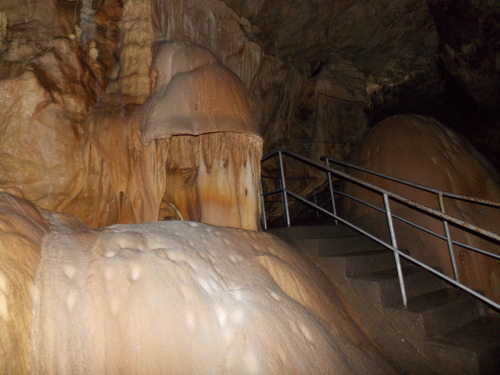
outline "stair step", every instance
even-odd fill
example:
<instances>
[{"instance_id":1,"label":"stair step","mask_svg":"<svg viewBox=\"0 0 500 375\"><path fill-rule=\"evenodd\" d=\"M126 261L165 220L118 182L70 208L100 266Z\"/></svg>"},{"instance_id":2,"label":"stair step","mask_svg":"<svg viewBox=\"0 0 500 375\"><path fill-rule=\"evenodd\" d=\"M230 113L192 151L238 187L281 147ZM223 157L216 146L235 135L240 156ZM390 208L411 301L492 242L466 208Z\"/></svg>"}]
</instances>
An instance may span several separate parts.
<instances>
[{"instance_id":1,"label":"stair step","mask_svg":"<svg viewBox=\"0 0 500 375\"><path fill-rule=\"evenodd\" d=\"M402 300L399 282L396 269L370 273L356 276L351 279L354 287L373 301L381 304L387 307L400 307L402 304ZM424 269L419 267L405 266L403 269L404 280L407 298L409 299L429 293L444 288L446 284L440 279Z\"/></svg>"},{"instance_id":2,"label":"stair step","mask_svg":"<svg viewBox=\"0 0 500 375\"><path fill-rule=\"evenodd\" d=\"M334 262L339 269L343 276L352 277L369 273L395 269L396 265L393 251L382 249L378 250L371 250L345 254L336 254L323 257L331 262ZM401 259L403 265L409 265L409 262Z\"/></svg>"},{"instance_id":3,"label":"stair step","mask_svg":"<svg viewBox=\"0 0 500 375\"><path fill-rule=\"evenodd\" d=\"M463 370L465 374L498 375L500 367L500 319L497 314L480 318L470 323L463 327L452 332L441 338L433 340L432 344L436 351L449 358L450 362L458 363L457 367Z\"/></svg>"},{"instance_id":4,"label":"stair step","mask_svg":"<svg viewBox=\"0 0 500 375\"><path fill-rule=\"evenodd\" d=\"M428 337L441 337L464 326L477 319L488 314L487 306L482 302L468 293L455 288L447 288L435 291L408 300L407 312L414 323L419 325Z\"/></svg>"},{"instance_id":5,"label":"stair step","mask_svg":"<svg viewBox=\"0 0 500 375\"><path fill-rule=\"evenodd\" d=\"M345 225L338 224L340 225L323 225L301 226L297 226L277 228L270 229L269 231L276 234L285 234L292 237L296 239L309 239L328 238L345 235L353 235L358 234L356 231Z\"/></svg>"},{"instance_id":6,"label":"stair step","mask_svg":"<svg viewBox=\"0 0 500 375\"><path fill-rule=\"evenodd\" d=\"M332 256L342 254L354 253L369 250L381 249L380 245L366 237L359 235L346 235L329 238L309 239L298 239L297 241L301 248L308 251L315 251L318 256Z\"/></svg>"}]
</instances>

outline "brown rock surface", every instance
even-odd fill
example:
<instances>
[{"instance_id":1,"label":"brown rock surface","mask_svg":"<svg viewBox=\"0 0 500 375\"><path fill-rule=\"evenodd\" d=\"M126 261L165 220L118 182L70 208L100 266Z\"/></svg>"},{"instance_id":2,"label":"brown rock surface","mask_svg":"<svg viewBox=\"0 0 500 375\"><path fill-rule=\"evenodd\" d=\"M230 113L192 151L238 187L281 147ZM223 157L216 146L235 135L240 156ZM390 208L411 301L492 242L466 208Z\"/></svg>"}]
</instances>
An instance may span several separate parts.
<instances>
[{"instance_id":1,"label":"brown rock surface","mask_svg":"<svg viewBox=\"0 0 500 375\"><path fill-rule=\"evenodd\" d=\"M266 152L284 148L314 157L324 154L343 159L360 139L371 122L393 112L413 110L425 112L443 102L433 99L453 94L448 87L458 87L478 103L484 101L490 110L484 120L491 125L496 113L490 103L496 102L497 70L491 63L494 49L490 42L496 36L494 2L474 2L472 8L462 12L459 4L415 1L356 1L318 2L310 0L297 2L261 1L249 4L228 0L156 0L152 2L140 0L70 1L33 1L25 4L1 0L0 75L4 89L5 103L0 103L2 113L11 112L0 125L10 134L0 146L5 156L1 186L20 186L27 197L47 208L62 210L82 187L81 170L84 164L78 151L83 139L89 139L84 121L95 102L101 108L144 103L150 93L149 71L154 43L174 39L193 41L210 50L222 63L240 78L250 93L253 114L264 140ZM460 128L495 159L498 140L494 128L475 120L478 132L470 130L472 118L457 113L449 116L461 119ZM21 96L19 89L31 90L17 79L38 80L38 104L22 113L12 106L12 100ZM20 139L32 138L35 127L26 125L37 120L47 132L60 133L65 142L54 141L60 136L42 135L43 157L37 146L33 148L33 160L29 159ZM289 165L290 175L315 177L316 185L324 183L323 179L300 167ZM310 183L295 186L296 190L306 193L312 189ZM460 28L454 20L460 12L465 28ZM472 106L453 106L459 111ZM21 165L18 174L12 165ZM28 99L22 98L20 103L27 104ZM26 115L36 107L34 115Z\"/></svg>"},{"instance_id":2,"label":"brown rock surface","mask_svg":"<svg viewBox=\"0 0 500 375\"><path fill-rule=\"evenodd\" d=\"M82 64L73 42L67 39L54 40L55 52L48 51L22 64L27 64L26 68L22 68L13 76L4 77L0 82L0 126L2 137L0 145L0 180L5 187L16 186L22 189L26 198L47 208L61 210L71 199L83 181L84 169L80 148L82 129L80 125L92 100L91 93L81 84L85 82L86 67Z\"/></svg>"},{"instance_id":3,"label":"brown rock surface","mask_svg":"<svg viewBox=\"0 0 500 375\"><path fill-rule=\"evenodd\" d=\"M433 119L412 115L401 115L386 119L373 128L351 154L350 160L353 164L422 185L461 195L476 197L496 202L500 201L500 179L494 168L465 140ZM455 246L454 250L461 281L473 289L480 289L489 297L498 300L500 296L499 291L500 270L497 261L472 251ZM411 228L395 219L398 245L402 249L408 249L413 256L434 267L441 267L447 275L453 277L448 249L445 241ZM498 209L449 198L444 198L444 207L447 214L498 234L498 224L500 220ZM361 172L351 170L352 174L409 199L440 211L437 195L425 192ZM343 211L348 217L388 240L387 222L382 214L348 200L343 202ZM398 203L391 203L393 214L399 215L444 236L442 221L420 214ZM488 242L473 234L451 226L452 238L458 241L499 254L500 249L495 243ZM360 195L365 200L380 207L382 206L382 197L349 183L344 190L350 194Z\"/></svg>"},{"instance_id":4,"label":"brown rock surface","mask_svg":"<svg viewBox=\"0 0 500 375\"><path fill-rule=\"evenodd\" d=\"M160 205L166 183L165 170L166 156L165 145L162 141L145 147L140 140L141 134L142 108L136 104L122 105L106 104L92 112L85 124L87 135L83 149L83 157L86 163L86 174L85 181L78 193L70 203L64 208L64 212L76 216L89 225L96 227L119 223L134 223L158 220Z\"/></svg>"}]
</instances>

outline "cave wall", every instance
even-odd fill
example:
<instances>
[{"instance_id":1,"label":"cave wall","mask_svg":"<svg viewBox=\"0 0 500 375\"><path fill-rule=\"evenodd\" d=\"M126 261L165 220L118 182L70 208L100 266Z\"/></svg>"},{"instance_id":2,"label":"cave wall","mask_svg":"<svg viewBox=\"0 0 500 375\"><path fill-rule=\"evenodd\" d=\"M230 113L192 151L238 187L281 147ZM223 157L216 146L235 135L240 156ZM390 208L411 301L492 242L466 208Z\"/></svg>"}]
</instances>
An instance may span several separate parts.
<instances>
[{"instance_id":1,"label":"cave wall","mask_svg":"<svg viewBox=\"0 0 500 375\"><path fill-rule=\"evenodd\" d=\"M372 125L390 114L412 112L432 115L462 133L498 167L499 132L497 48L494 43L499 34L498 7L495 1L475 1L469 2L404 0L400 1L265 1L245 2L233 0L125 0L78 1L70 0L33 1L25 3L3 0L0 4L0 93L1 133L0 182L2 186L20 188L28 199L46 208L76 213L75 195L85 190L85 180L90 178L84 157L88 151L88 139L98 137L100 131L89 120L109 108L115 112L119 106L141 105L151 92L149 70L154 42L173 39L190 40L210 50L241 79L250 93L254 115L264 139L264 152L283 148L316 158L324 154L344 159ZM313 176L317 185L324 183L323 178L290 163L287 167L290 175ZM297 183L295 188L306 193L311 190L311 183ZM266 173L276 169L276 164L266 166ZM117 110L127 118L129 108Z\"/></svg>"}]
</instances>

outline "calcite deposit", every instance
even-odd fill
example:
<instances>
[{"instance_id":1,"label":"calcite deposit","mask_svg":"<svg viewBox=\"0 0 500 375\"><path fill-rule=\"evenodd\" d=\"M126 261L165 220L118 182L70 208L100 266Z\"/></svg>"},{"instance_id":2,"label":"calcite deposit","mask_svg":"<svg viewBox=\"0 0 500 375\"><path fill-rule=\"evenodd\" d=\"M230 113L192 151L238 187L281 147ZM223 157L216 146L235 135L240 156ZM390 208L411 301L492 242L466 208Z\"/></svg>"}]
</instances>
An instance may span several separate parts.
<instances>
[{"instance_id":1,"label":"calcite deposit","mask_svg":"<svg viewBox=\"0 0 500 375\"><path fill-rule=\"evenodd\" d=\"M146 146L156 140L168 139L166 184L163 202L171 204L178 208L183 218L207 223L255 230L259 228L260 208L260 161L262 157L262 142L258 127L252 114L250 98L242 82L228 69L220 64L217 58L207 50L191 42L175 41L157 45L151 68L152 84L152 94L144 105L141 139Z\"/></svg>"},{"instance_id":2,"label":"calcite deposit","mask_svg":"<svg viewBox=\"0 0 500 375\"><path fill-rule=\"evenodd\" d=\"M263 152L284 148L315 159L323 154L345 159L373 123L393 113L412 112L434 114L462 131L498 164L499 151L497 38L499 25L496 1L410 0L390 1L240 0L0 0L0 189L13 193L0 198L0 373L28 374L30 352L35 373L75 373L109 368L111 373L126 373L138 365L153 372L158 364L176 373L392 373L357 330L315 269L292 251L267 235L186 223L161 223L126 227L109 225L185 219L232 227L259 229L259 161ZM408 146L390 160L395 171L409 172L404 157L414 144L420 146L418 173L434 170L428 178L446 190L460 186L459 193L497 199L490 180L478 166L484 163L463 156L463 142L438 126L419 127L415 136L397 125L390 132L410 138ZM459 251L460 271L469 284L485 291L498 290L498 272L479 262L477 270L463 271L477 259ZM288 186L301 195L326 182L308 168L286 162L287 176L307 179L290 179ZM474 219L479 213L446 202L448 212ZM476 222L486 227L499 221L484 209ZM400 139L375 137L380 146L404 144ZM439 145L439 152L419 141L422 134L431 138L430 145ZM430 263L441 265L449 274L449 266L441 255ZM35 336L31 337L31 308L35 307ZM277 164L265 165L265 174L276 173ZM82 339L87 332L93 337L95 347ZM96 320L97 327L85 327L86 318ZM267 180L266 191L278 185ZM421 238L411 242L427 245Z\"/></svg>"},{"instance_id":3,"label":"calcite deposit","mask_svg":"<svg viewBox=\"0 0 500 375\"><path fill-rule=\"evenodd\" d=\"M265 152L283 148L315 158L323 154L344 159L372 122L396 111L432 112L463 131L491 158L498 160L498 127L490 121L498 118L492 103L498 103L497 69L494 65L494 42L499 23L495 22L495 5L474 1L468 9L451 1L360 2L353 0L319 3L315 1L261 1L253 3L225 0L32 1L25 3L3 0L0 4L0 130L3 138L0 144L0 186L20 188L26 197L45 208L73 213L92 226L119 222L133 222L173 214L176 208L154 216L151 205L160 210L175 203L163 200L162 192L138 192L145 181L130 182L133 191L117 190L105 184L108 164L96 156L89 161L89 140L100 138L100 127L92 125L107 112L127 114L120 121L132 116L132 105L143 105L151 93L150 69L157 42L177 40L189 41L203 47L238 77L247 89L257 133L263 137ZM301 166L287 164L290 176L310 176L308 182L289 181L290 187L301 194L308 194L314 185L324 184L324 178ZM97 219L90 216L92 192L96 192ZM133 146L127 157L133 158L143 152ZM158 171L146 179L148 183L162 177ZM266 174L276 171L276 164L265 165ZM459 100L448 105L442 98L453 99L456 94ZM273 187L272 182L265 181L267 191ZM123 163L143 167L131 160Z\"/></svg>"},{"instance_id":4,"label":"calcite deposit","mask_svg":"<svg viewBox=\"0 0 500 375\"><path fill-rule=\"evenodd\" d=\"M37 266L40 260L40 246L43 236L49 232L49 225L41 210L30 202L10 194L20 195L19 191L9 189L10 195L2 190L0 194L0 350L0 373L5 374L30 374L31 329L34 281Z\"/></svg>"},{"instance_id":5,"label":"calcite deposit","mask_svg":"<svg viewBox=\"0 0 500 375\"><path fill-rule=\"evenodd\" d=\"M0 372L8 374L134 374L141 372L156 374L279 374L287 373L344 374L392 374L396 372L378 353L346 313L327 280L312 264L290 247L271 235L257 232L212 226L193 222L162 222L133 225L116 225L95 230L87 227L73 217L43 210L24 200L3 192L0 196L0 256Z\"/></svg>"},{"instance_id":6,"label":"calcite deposit","mask_svg":"<svg viewBox=\"0 0 500 375\"><path fill-rule=\"evenodd\" d=\"M388 118L374 127L352 153L350 160L353 164L418 184L461 195L475 197L495 202L500 202L500 178L491 164L464 139L435 120L423 116L400 115ZM497 260L455 245L454 250L460 281L473 289L480 289L489 297L498 300L500 296L500 271ZM397 241L400 248L409 250L412 255L433 267L440 267L449 277L454 277L447 245L445 241L410 227L395 219ZM498 234L500 215L498 208L444 197L444 212L454 217ZM440 211L438 195L426 192L359 171L350 170L351 174L416 202ZM342 203L343 213L349 218L389 241L387 222L384 215L345 198ZM406 218L439 234L444 235L443 222L391 200L393 214ZM451 226L452 239L498 254L500 250L494 240L489 242L469 231ZM368 190L352 184L346 184L345 191L350 194L354 194L379 207L383 206L382 197Z\"/></svg>"}]
</instances>

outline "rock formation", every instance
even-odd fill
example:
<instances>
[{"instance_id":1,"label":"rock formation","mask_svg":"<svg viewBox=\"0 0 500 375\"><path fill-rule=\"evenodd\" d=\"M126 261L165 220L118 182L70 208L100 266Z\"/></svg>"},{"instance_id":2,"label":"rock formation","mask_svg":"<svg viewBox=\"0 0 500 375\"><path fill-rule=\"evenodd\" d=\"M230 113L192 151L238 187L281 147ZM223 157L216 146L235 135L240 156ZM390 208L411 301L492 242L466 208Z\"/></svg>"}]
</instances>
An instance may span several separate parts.
<instances>
[{"instance_id":1,"label":"rock formation","mask_svg":"<svg viewBox=\"0 0 500 375\"><path fill-rule=\"evenodd\" d=\"M242 82L228 69L221 65L215 56L204 48L189 42L176 41L157 45L151 69L153 93L145 103L143 124L141 130L141 140L147 145L158 139L168 139L166 186L162 204L173 204L178 208L183 218L218 225L237 227L256 230L259 226L260 212L260 161L262 157L262 142L257 125L252 115L250 99Z\"/></svg>"},{"instance_id":2,"label":"rock formation","mask_svg":"<svg viewBox=\"0 0 500 375\"><path fill-rule=\"evenodd\" d=\"M40 256L40 241L44 235L58 247L55 232L67 239L77 226L88 240L76 252L85 254L91 242L103 235L64 215L42 210L70 214L92 227L180 218L253 229L258 229L258 162L264 145L265 152L283 148L316 158L324 153L343 160L373 124L389 115L410 112L432 115L464 134L498 166L499 141L497 40L499 27L497 2L473 0L467 3L445 0L357 1L276 0L266 1L204 0L31 0L26 2L0 0L0 188L16 194L19 198L7 197L1 211L0 313L2 373L26 373L30 342L31 287ZM363 355L338 359L348 341L335 341L314 321L300 340L310 350L306 332L320 332L325 353L331 353L335 366L360 366L350 370L373 373L374 368ZM176 40L201 46L178 58L191 64L181 72L150 70L152 64L165 62L161 54L154 61L155 44ZM314 185L324 185L324 178L301 166L287 163L288 176L305 176L311 179L291 182L290 187L306 195ZM289 291L298 304L286 297L287 304L300 310L297 319L313 320L304 309L314 310L315 317L324 313L301 300L307 293ZM212 114L220 99L206 90L216 88L224 93L224 102L241 103ZM149 127L155 116L175 127L189 134L169 133L164 125ZM455 154L453 163L437 158L441 166L450 165L453 172L465 160ZM69 289L61 311L75 306L74 293ZM327 323L331 332L339 332L351 322ZM189 121L173 123L168 116L183 115L189 108ZM231 320L223 314L213 313L214 332L221 333L214 322ZM251 354L240 370L256 370ZM155 251L132 253L139 258L156 257ZM181 87L204 95L199 103ZM467 275L468 280L497 277L484 271L486 276ZM254 238L236 235L245 248ZM170 105L168 113L156 112L162 103ZM121 229L110 229L108 235L121 237ZM212 85L197 86L202 76ZM237 122L222 117L236 112ZM290 273L275 267L283 279ZM266 173L276 170L276 164L266 166ZM37 305L40 315L47 314L42 305ZM168 224L155 224L152 232ZM299 350L290 344L290 354ZM467 194L482 193L472 188ZM227 87L239 87L238 94ZM265 311L276 313L275 306Z\"/></svg>"},{"instance_id":3,"label":"rock formation","mask_svg":"<svg viewBox=\"0 0 500 375\"><path fill-rule=\"evenodd\" d=\"M0 192L0 252L2 261L0 267L0 372L8 374L66 374L133 374L139 372L159 374L213 374L228 373L251 374L313 373L322 374L396 374L357 328L345 311L326 280L311 263L275 237L259 232L217 227L193 222L162 222L133 225L117 225L96 230L88 228L72 217L42 210L25 200Z\"/></svg>"},{"instance_id":4,"label":"rock formation","mask_svg":"<svg viewBox=\"0 0 500 375\"><path fill-rule=\"evenodd\" d=\"M418 184L461 195L476 197L496 202L500 201L500 179L494 168L464 139L433 119L412 115L401 115L388 118L374 127L352 153L350 160L353 164ZM482 290L488 297L499 300L499 275L498 261L455 245L454 250L461 282L473 289ZM416 258L433 267L440 267L448 276L454 277L446 242L395 220L398 246L402 249L407 249ZM445 212L454 217L497 233L500 217L497 209L474 203L444 197ZM423 205L440 210L437 195L410 187L359 171L350 170L351 174ZM347 199L343 203L343 210L346 216L389 241L387 222L383 214ZM443 223L431 217L420 214L397 202L392 202L391 206L394 214L410 220L439 234L444 235ZM452 239L496 253L500 251L497 245L484 240L478 236L450 225ZM347 184L344 190L380 207L384 206L381 196L353 184Z\"/></svg>"},{"instance_id":5,"label":"rock formation","mask_svg":"<svg viewBox=\"0 0 500 375\"><path fill-rule=\"evenodd\" d=\"M110 219L90 219L82 202L72 202L74 196L85 188L87 140L101 136L88 133L95 128L90 120L109 110L130 117L131 106L144 104L150 93L149 71L155 42L167 40L190 40L211 51L222 63L239 77L249 92L256 123L264 140L265 153L282 147L315 158L323 154L344 159L370 125L391 113L409 112L430 113L466 134L496 165L498 145L498 115L492 103L498 103L498 70L494 65L494 42L500 22L495 22L497 6L490 2L474 1L467 10L451 1L360 2L353 0L320 3L310 0L298 2L262 1L251 5L229 0L173 0L81 1L32 1L27 5L4 0L0 4L0 51L2 58L0 65L2 130L0 184L5 187L18 186L27 198L46 208L77 214L91 225L130 220L130 208L119 209L110 201ZM291 163L288 167L291 176L311 176L309 183L292 186L304 194L311 190L311 181L320 186L325 179ZM150 204L161 204L162 198L135 197L128 193L122 199L118 190L113 199L134 206L134 200L151 200ZM134 215L148 221L150 216L136 207ZM33 147L24 140L36 138L40 141ZM266 165L267 173L277 165Z\"/></svg>"}]
</instances>

